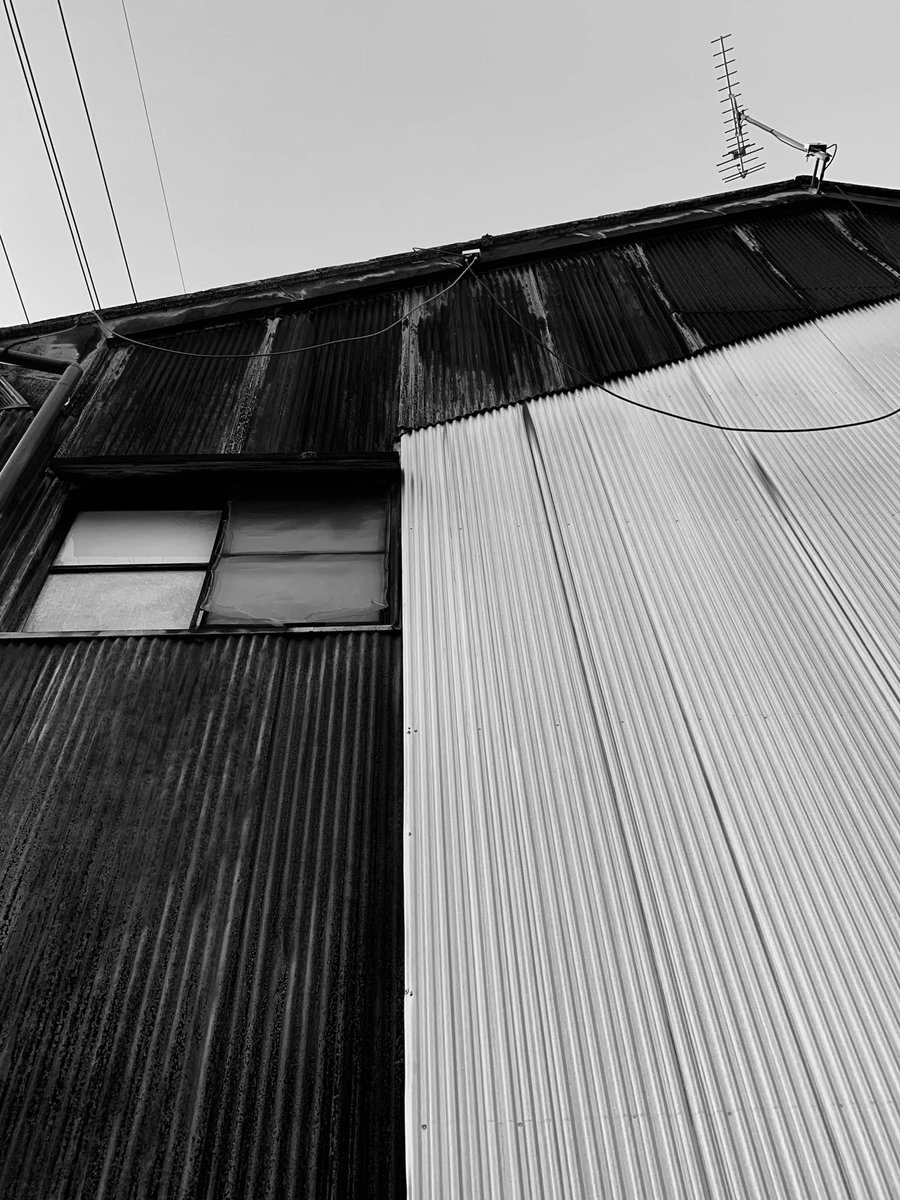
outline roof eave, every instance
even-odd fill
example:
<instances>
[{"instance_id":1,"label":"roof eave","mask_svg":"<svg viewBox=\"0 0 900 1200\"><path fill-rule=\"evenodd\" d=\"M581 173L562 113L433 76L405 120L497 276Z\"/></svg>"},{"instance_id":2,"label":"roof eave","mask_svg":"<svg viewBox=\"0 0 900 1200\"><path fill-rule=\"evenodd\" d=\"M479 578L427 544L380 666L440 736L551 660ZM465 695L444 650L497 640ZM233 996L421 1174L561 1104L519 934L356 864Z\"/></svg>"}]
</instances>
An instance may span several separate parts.
<instances>
[{"instance_id":1,"label":"roof eave","mask_svg":"<svg viewBox=\"0 0 900 1200\"><path fill-rule=\"evenodd\" d=\"M462 250L479 247L484 265L500 266L565 252L603 242L613 242L732 220L741 214L820 202L864 203L869 206L900 208L900 191L827 181L818 194L812 194L808 175L779 183L641 209L450 244L361 262L341 265L101 310L105 324L128 333L184 326L231 318L273 307L336 300L444 278L457 269L452 259L461 260ZM100 336L94 313L86 312L0 330L0 345L39 343L49 352L86 351Z\"/></svg>"}]
</instances>

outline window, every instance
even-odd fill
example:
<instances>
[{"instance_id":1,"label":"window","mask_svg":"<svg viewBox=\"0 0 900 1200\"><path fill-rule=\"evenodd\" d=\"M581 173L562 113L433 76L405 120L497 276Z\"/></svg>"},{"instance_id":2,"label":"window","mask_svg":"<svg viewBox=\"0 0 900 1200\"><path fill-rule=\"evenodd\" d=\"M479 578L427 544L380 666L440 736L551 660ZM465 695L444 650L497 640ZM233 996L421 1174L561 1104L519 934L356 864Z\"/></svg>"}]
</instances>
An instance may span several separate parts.
<instances>
[{"instance_id":1,"label":"window","mask_svg":"<svg viewBox=\"0 0 900 1200\"><path fill-rule=\"evenodd\" d=\"M24 628L27 632L180 629L215 626L277 626L381 623L389 621L388 566L390 535L390 490L387 484L348 482L335 477L264 492L244 486L229 488L218 504L103 507L86 504L75 514Z\"/></svg>"}]
</instances>

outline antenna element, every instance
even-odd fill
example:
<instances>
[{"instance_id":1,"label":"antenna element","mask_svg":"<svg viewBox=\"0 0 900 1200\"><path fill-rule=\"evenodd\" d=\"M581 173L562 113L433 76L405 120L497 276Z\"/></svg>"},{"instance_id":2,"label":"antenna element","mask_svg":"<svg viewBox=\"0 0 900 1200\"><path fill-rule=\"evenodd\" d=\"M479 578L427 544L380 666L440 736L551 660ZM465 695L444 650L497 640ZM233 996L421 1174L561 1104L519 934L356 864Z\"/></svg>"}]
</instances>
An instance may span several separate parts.
<instances>
[{"instance_id":1,"label":"antenna element","mask_svg":"<svg viewBox=\"0 0 900 1200\"><path fill-rule=\"evenodd\" d=\"M748 139L745 130L750 125L769 133L782 142L805 153L807 159L814 158L810 191L818 192L826 169L836 154L838 144L812 143L801 142L754 118L738 102L741 96L735 72L734 52L730 34L713 39L712 44L717 47L714 57L724 122L726 127L726 153L717 166L725 182L746 178L751 174L764 168L766 163L758 161L762 148Z\"/></svg>"},{"instance_id":2,"label":"antenna element","mask_svg":"<svg viewBox=\"0 0 900 1200\"><path fill-rule=\"evenodd\" d=\"M726 153L717 165L724 182L747 178L750 174L765 169L765 161L758 161L762 148L746 138L743 127L743 111L738 103L741 94L735 71L734 49L728 34L714 39L712 45L719 47L713 53L723 118L726 129Z\"/></svg>"}]
</instances>

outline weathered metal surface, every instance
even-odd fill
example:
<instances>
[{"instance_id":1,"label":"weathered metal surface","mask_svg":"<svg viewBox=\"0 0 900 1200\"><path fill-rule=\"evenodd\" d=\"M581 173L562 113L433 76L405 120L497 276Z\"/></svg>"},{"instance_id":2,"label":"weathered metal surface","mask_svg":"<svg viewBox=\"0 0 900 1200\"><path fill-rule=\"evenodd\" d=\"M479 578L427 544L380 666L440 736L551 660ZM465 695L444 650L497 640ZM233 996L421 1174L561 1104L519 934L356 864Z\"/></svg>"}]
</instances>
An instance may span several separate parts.
<instances>
[{"instance_id":1,"label":"weathered metal surface","mask_svg":"<svg viewBox=\"0 0 900 1200\"><path fill-rule=\"evenodd\" d=\"M0 466L4 463L14 448L22 434L30 422L32 414L31 409L16 408L5 408L0 411Z\"/></svg>"},{"instance_id":2,"label":"weathered metal surface","mask_svg":"<svg viewBox=\"0 0 900 1200\"><path fill-rule=\"evenodd\" d=\"M259 364L253 358L220 360L186 357L164 351L184 351L202 354L252 354L261 350L267 331L267 321L259 318L222 327L169 334L144 340L153 341L161 350L127 345L113 348L75 427L63 447L63 453L82 456L102 454L146 454L227 452L231 431L250 390L255 400L255 373Z\"/></svg>"},{"instance_id":3,"label":"weathered metal surface","mask_svg":"<svg viewBox=\"0 0 900 1200\"><path fill-rule=\"evenodd\" d=\"M480 268L484 281L524 329L503 313L472 277L439 296L451 280L293 312L274 306L269 314L218 327L155 336L160 350L115 345L81 391L81 417L62 449L66 456L276 453L360 453L390 450L398 428L417 428L668 362L832 310L900 293L900 277L885 270L865 248L872 244L844 233L825 213L812 208L800 214L676 232L495 269ZM165 349L215 355L272 353L272 357L209 360L171 355ZM318 351L308 347L330 340L341 343Z\"/></svg>"},{"instance_id":4,"label":"weathered metal surface","mask_svg":"<svg viewBox=\"0 0 900 1200\"><path fill-rule=\"evenodd\" d=\"M55 552L52 538L60 520L69 490L68 485L45 471L39 471L32 480L21 483L17 494L0 518L0 630L16 630L36 598Z\"/></svg>"},{"instance_id":5,"label":"weathered metal surface","mask_svg":"<svg viewBox=\"0 0 900 1200\"><path fill-rule=\"evenodd\" d=\"M684 357L689 348L672 315L671 306L657 294L639 256L624 249L602 251L569 256L535 265L546 309L551 344L563 360L578 370L562 367L566 388L584 386L583 371L590 377L603 379Z\"/></svg>"},{"instance_id":6,"label":"weathered metal surface","mask_svg":"<svg viewBox=\"0 0 900 1200\"><path fill-rule=\"evenodd\" d=\"M899 427L897 419L852 431L783 437L727 435L636 410L593 388L406 435L400 444L404 476L405 800L407 1126L410 1200L440 1196L501 1197L894 1197L900 1170L900 987L895 966L900 958L900 624L896 591ZM895 407L900 389L900 303L829 318L617 382L618 390L643 402L703 418L775 425L861 419Z\"/></svg>"},{"instance_id":7,"label":"weathered metal surface","mask_svg":"<svg viewBox=\"0 0 900 1200\"><path fill-rule=\"evenodd\" d=\"M827 313L844 307L898 295L898 278L858 249L822 212L802 216L782 217L758 221L749 227L763 252L777 268L807 299L814 312Z\"/></svg>"},{"instance_id":8,"label":"weathered metal surface","mask_svg":"<svg viewBox=\"0 0 900 1200\"><path fill-rule=\"evenodd\" d=\"M515 320L504 314L484 288L471 278L411 317L408 374L404 382L399 419L401 427L420 427L519 401L524 398L581 385L585 374L602 378L687 355L689 348L641 268L625 252L608 249L483 273L484 282ZM415 307L440 290L436 288L411 294L409 305ZM547 352L540 343L548 344L559 357Z\"/></svg>"},{"instance_id":9,"label":"weathered metal surface","mask_svg":"<svg viewBox=\"0 0 900 1200\"><path fill-rule=\"evenodd\" d=\"M565 377L558 364L533 338L548 339L548 329L543 297L531 266L526 265L508 270L485 272L485 281L500 301L525 326L524 330L500 312L491 297L472 278L464 278L455 289L434 300L438 287L410 294L409 308L430 302L411 315L408 374L398 421L403 426L426 425L517 401L523 397L560 388Z\"/></svg>"},{"instance_id":10,"label":"weathered metal surface","mask_svg":"<svg viewBox=\"0 0 900 1200\"><path fill-rule=\"evenodd\" d=\"M399 639L376 633L296 637L238 636L209 639L120 638L3 643L0 742L0 1195L23 1197L172 1197L403 1196L399 739Z\"/></svg>"},{"instance_id":11,"label":"weathered metal surface","mask_svg":"<svg viewBox=\"0 0 900 1200\"><path fill-rule=\"evenodd\" d=\"M645 248L647 258L674 310L696 331L707 346L716 346L765 332L813 316L812 307L775 274L764 260L728 228L714 228L701 233L673 235L646 241Z\"/></svg>"},{"instance_id":12,"label":"weathered metal surface","mask_svg":"<svg viewBox=\"0 0 900 1200\"><path fill-rule=\"evenodd\" d=\"M900 220L893 216L871 212L867 213L857 207L843 214L843 219L856 237L866 245L878 257L894 269L900 269Z\"/></svg>"},{"instance_id":13,"label":"weathered metal surface","mask_svg":"<svg viewBox=\"0 0 900 1200\"><path fill-rule=\"evenodd\" d=\"M395 294L360 301L332 305L281 316L271 347L275 356L264 365L258 406L250 423L245 449L250 453L315 451L342 455L391 450L396 435L398 383L401 354L401 299ZM304 347L347 338L342 345L307 352ZM385 334L379 332L394 324Z\"/></svg>"},{"instance_id":14,"label":"weathered metal surface","mask_svg":"<svg viewBox=\"0 0 900 1200\"><path fill-rule=\"evenodd\" d=\"M105 309L104 320L123 332L142 338L149 329L180 325L187 320L217 322L277 306L286 290L298 300L321 304L345 297L350 292L421 285L434 276L447 256L473 244L469 241L349 264L321 267L299 273ZM480 242L495 264L522 257L523 252L540 254L580 246L586 238L599 241L624 236L636 236L664 225L686 227L708 223L711 216L726 218L774 209L814 206L817 201L808 193L809 176L791 180L627 212L600 216L481 238ZM26 344L37 353L64 352L90 345L99 333L94 313L86 313L0 330L0 343ZM826 182L825 191L854 196L861 203L897 206L896 191Z\"/></svg>"},{"instance_id":15,"label":"weathered metal surface","mask_svg":"<svg viewBox=\"0 0 900 1200\"><path fill-rule=\"evenodd\" d=\"M160 349L116 344L86 399L77 425L63 446L62 456L278 453L353 453L391 450L395 434L401 334L399 327L373 339L366 336L398 319L400 302L394 296L295 314L256 319L217 328L170 334L152 339ZM306 347L334 339L352 339L337 348L309 351Z\"/></svg>"}]
</instances>

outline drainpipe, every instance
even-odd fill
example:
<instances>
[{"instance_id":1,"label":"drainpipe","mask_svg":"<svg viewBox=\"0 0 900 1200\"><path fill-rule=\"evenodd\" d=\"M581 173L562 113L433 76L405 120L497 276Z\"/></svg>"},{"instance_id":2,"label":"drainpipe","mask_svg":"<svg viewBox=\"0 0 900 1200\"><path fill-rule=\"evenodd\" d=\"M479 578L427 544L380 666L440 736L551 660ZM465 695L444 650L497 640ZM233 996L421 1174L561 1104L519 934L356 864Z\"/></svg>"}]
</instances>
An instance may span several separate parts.
<instances>
[{"instance_id":1,"label":"drainpipe","mask_svg":"<svg viewBox=\"0 0 900 1200\"><path fill-rule=\"evenodd\" d=\"M0 472L0 513L5 509L20 480L32 465L52 432L63 407L71 392L83 374L82 368L76 363L25 353L0 348L0 361L53 373L61 376L34 417Z\"/></svg>"}]
</instances>

